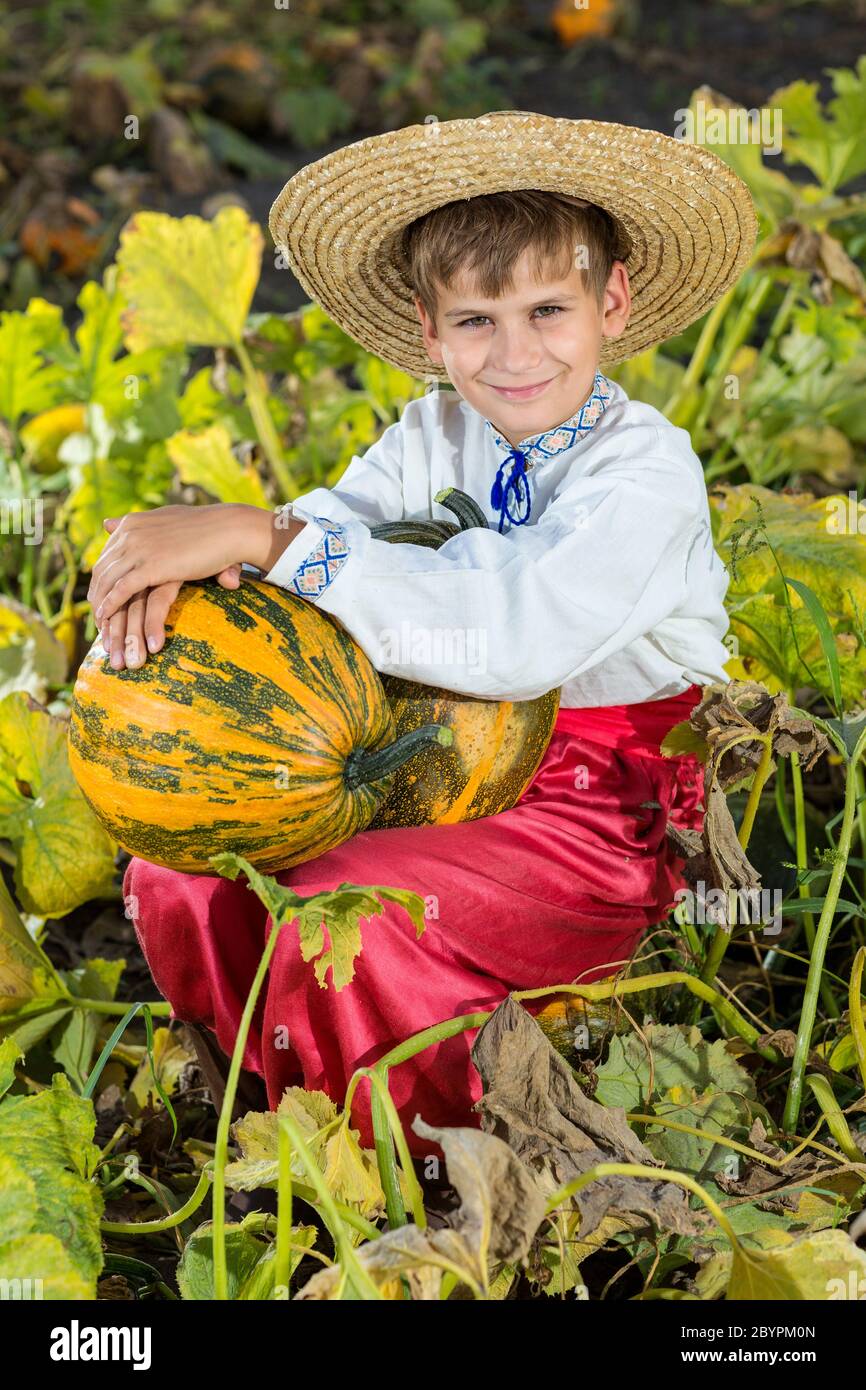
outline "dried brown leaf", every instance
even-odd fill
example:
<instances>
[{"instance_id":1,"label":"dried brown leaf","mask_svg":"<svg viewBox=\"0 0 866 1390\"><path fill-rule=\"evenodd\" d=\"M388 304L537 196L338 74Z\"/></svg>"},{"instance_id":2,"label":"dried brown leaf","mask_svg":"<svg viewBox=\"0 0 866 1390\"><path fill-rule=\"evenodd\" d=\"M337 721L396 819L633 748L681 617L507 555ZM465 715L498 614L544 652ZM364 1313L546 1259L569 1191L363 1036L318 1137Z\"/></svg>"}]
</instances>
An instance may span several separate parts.
<instances>
[{"instance_id":1,"label":"dried brown leaf","mask_svg":"<svg viewBox=\"0 0 866 1390\"><path fill-rule=\"evenodd\" d=\"M660 1166L627 1124L622 1107L607 1108L585 1096L568 1065L548 1041L535 1019L509 995L480 1030L472 1049L472 1059L481 1076L485 1092L473 1108L481 1114L484 1129L502 1140L539 1177L549 1194L601 1163L616 1162ZM572 1199L581 1213L581 1240L593 1232L607 1215L641 1214L665 1231L692 1234L703 1228L703 1221L689 1210L685 1191L664 1179L662 1170L657 1181L614 1175L593 1181Z\"/></svg>"}]
</instances>

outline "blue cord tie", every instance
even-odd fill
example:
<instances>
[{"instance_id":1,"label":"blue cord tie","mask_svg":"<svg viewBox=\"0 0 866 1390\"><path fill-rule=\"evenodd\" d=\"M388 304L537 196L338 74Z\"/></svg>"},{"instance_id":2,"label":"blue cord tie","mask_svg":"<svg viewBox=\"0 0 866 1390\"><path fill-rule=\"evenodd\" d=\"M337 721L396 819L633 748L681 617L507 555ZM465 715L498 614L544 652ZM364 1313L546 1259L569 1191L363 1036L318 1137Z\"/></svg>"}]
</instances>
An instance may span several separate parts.
<instances>
[{"instance_id":1,"label":"blue cord tie","mask_svg":"<svg viewBox=\"0 0 866 1390\"><path fill-rule=\"evenodd\" d=\"M531 504L529 481L525 466L526 462L525 455L520 451L515 449L500 463L491 492L491 506L500 513L498 531L502 532L506 517L515 525L525 524L529 519ZM514 466L503 486L503 471L506 465L513 461ZM512 499L516 508L523 508L522 513L514 514L511 509Z\"/></svg>"}]
</instances>

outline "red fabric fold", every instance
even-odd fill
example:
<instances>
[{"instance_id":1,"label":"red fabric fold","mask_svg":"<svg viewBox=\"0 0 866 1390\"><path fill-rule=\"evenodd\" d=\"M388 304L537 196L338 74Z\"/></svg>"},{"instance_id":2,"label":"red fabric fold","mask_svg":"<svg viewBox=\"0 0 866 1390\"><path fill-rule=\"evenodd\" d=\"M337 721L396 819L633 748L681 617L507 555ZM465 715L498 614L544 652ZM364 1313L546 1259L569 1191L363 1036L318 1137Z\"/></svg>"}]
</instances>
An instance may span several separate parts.
<instances>
[{"instance_id":1,"label":"red fabric fold","mask_svg":"<svg viewBox=\"0 0 866 1390\"><path fill-rule=\"evenodd\" d=\"M426 1027L456 1015L494 1008L510 991L596 979L621 968L647 928L664 919L682 882L681 864L665 834L666 821L701 829L702 765L693 757L662 758L658 743L702 696L699 685L680 695L642 705L561 711L545 757L519 805L501 814L462 824L362 832L334 850L275 876L304 897L348 882L408 888L427 899L426 927L419 939L407 913L392 903L361 925L362 948L352 981L340 991L320 987L301 953L295 924L283 927L253 1020L243 1065L265 1077L270 1107L275 1108L287 1084L322 1090L341 1104L351 1074ZM134 858L126 870L123 891L156 986L172 1004L173 1016L213 1029L223 1051L231 1053L246 996L272 924L266 910L244 881L177 873ZM481 1095L480 1080L468 1056L478 1029L470 1029L391 1069L388 1081L413 1154L442 1156L438 1146L415 1135L410 1123L417 1113L433 1125L479 1125L471 1104ZM355 1091L351 1115L365 1145L373 1144L368 1081ZM543 999L528 1003L534 1013L545 1005Z\"/></svg>"},{"instance_id":2,"label":"red fabric fold","mask_svg":"<svg viewBox=\"0 0 866 1390\"><path fill-rule=\"evenodd\" d=\"M661 756L659 745L674 724L686 720L695 704L701 700L702 687L698 685L693 685L674 696L643 703L601 707L559 708L555 728L559 731L581 734L604 746L651 756Z\"/></svg>"}]
</instances>

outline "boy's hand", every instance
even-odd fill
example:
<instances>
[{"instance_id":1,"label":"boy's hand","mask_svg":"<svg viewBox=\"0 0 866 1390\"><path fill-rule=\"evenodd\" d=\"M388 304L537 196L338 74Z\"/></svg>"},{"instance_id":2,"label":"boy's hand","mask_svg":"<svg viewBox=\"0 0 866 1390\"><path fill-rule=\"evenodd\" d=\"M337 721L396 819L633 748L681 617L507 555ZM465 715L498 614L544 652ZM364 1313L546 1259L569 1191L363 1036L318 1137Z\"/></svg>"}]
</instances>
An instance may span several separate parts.
<instances>
[{"instance_id":1,"label":"boy's hand","mask_svg":"<svg viewBox=\"0 0 866 1390\"><path fill-rule=\"evenodd\" d=\"M183 581L174 581L138 593L101 625L101 641L114 669L128 668L135 669L144 664L148 653L156 653L162 648L165 638L164 626L166 617L179 592ZM229 567L217 576L219 583L227 588L238 588L240 583L240 565Z\"/></svg>"},{"instance_id":2,"label":"boy's hand","mask_svg":"<svg viewBox=\"0 0 866 1390\"><path fill-rule=\"evenodd\" d=\"M103 524L111 535L94 567L87 596L100 626L138 594L165 584L208 578L245 562L260 568L273 565L276 557L305 523L295 519L277 528L274 513L251 505L218 503L206 505L168 505L148 511L107 518Z\"/></svg>"}]
</instances>

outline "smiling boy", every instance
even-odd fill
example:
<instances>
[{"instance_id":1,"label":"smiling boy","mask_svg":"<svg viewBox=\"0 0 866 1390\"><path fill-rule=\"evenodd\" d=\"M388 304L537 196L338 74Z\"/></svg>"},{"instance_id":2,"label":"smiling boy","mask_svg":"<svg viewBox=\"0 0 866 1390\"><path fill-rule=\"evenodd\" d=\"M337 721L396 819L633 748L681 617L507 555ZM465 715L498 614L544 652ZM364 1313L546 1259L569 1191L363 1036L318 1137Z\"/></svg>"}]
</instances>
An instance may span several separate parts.
<instances>
[{"instance_id":1,"label":"smiling boy","mask_svg":"<svg viewBox=\"0 0 866 1390\"><path fill-rule=\"evenodd\" d=\"M240 563L340 621L381 672L507 705L560 691L557 723L536 775L513 808L475 821L367 831L276 878L302 897L351 883L407 887L435 906L422 937L394 903L366 926L354 978L340 993L320 988L291 931L276 944L261 1012L250 1032L243 1065L265 1077L270 1106L298 1082L341 1101L355 1067L372 1063L400 1041L444 1019L494 1006L510 992L597 978L622 966L646 928L664 919L681 878L666 826L701 828L701 767L693 757L662 758L659 742L700 701L702 684L725 680L726 574L713 548L703 471L687 433L627 393L601 370L677 333L712 306L748 262L757 223L746 186L715 156L652 131L499 111L474 119L408 127L340 149L293 175L271 209L270 230L307 292L363 347L431 384L331 488L315 487L275 514L248 507L171 507L108 522L112 532L90 587L116 665L123 664L123 638L164 644L163 621L182 581L211 575L237 586ZM178 1017L212 1031L227 1054L267 935L266 911L242 882L180 873L133 858L123 891L138 904L135 929L158 986ZM392 1067L388 1082L414 1154L438 1149L408 1128L419 1111L429 1124L476 1124L481 1080L470 1062L471 1028ZM489 523L460 532L435 549L374 538L370 526L403 518L449 518L435 496L449 485L468 493ZM358 1087L351 1114L366 1145L373 1141L368 1092ZM440 630L468 639L449 647L428 639ZM272 1042L288 1028L290 1049Z\"/></svg>"},{"instance_id":2,"label":"smiling boy","mask_svg":"<svg viewBox=\"0 0 866 1390\"><path fill-rule=\"evenodd\" d=\"M534 190L509 190L444 205L406 227L402 244L413 288L413 305L431 372L438 367L455 390L429 390L361 457L355 457L336 487L313 489L275 515L252 506L166 507L126 517L95 567L91 596L113 666L138 666L164 643L163 622L183 580L217 573L227 587L238 585L241 561L260 570L264 578L320 606L341 621L380 671L482 697L527 699L561 685L563 708L656 699L723 677L726 573L713 549L702 472L687 435L603 375L598 357L627 330L632 305L621 231L607 212L576 197ZM471 494L488 512L491 526L520 548L513 554L482 532L464 533L435 553L371 539L368 527L382 520L451 515L432 498L449 484ZM440 629L465 632L464 650L484 648L489 665L440 659L429 642L394 651L394 620L425 630L438 610ZM491 628L491 613L515 612L517 621ZM611 550L631 556L630 570L611 562Z\"/></svg>"}]
</instances>

